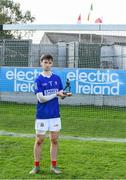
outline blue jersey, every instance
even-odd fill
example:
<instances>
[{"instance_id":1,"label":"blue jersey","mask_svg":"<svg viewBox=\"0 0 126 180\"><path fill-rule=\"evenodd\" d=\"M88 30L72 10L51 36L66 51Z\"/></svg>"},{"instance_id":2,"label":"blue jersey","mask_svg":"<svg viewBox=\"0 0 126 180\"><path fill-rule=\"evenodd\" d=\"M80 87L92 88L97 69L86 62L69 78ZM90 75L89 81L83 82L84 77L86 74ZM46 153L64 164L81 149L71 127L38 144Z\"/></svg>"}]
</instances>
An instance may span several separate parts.
<instances>
[{"instance_id":1,"label":"blue jersey","mask_svg":"<svg viewBox=\"0 0 126 180\"><path fill-rule=\"evenodd\" d=\"M63 90L63 86L60 77L52 73L50 77L45 76L42 74L39 75L35 81L35 88L34 90L35 94L42 92L43 96L55 94L57 92L61 90ZM38 102L37 106L36 119L45 119L56 118L60 117L59 105L58 98L58 97L53 98L53 99L43 103Z\"/></svg>"}]
</instances>

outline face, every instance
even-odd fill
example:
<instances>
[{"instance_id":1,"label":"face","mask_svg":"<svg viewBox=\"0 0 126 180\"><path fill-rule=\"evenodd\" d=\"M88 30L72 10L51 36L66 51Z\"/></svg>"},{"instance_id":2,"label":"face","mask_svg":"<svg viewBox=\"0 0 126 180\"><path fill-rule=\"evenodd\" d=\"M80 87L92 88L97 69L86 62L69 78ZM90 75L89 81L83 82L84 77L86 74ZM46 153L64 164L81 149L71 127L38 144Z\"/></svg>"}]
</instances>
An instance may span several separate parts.
<instances>
[{"instance_id":1,"label":"face","mask_svg":"<svg viewBox=\"0 0 126 180\"><path fill-rule=\"evenodd\" d=\"M44 71L50 71L53 64L53 61L51 60L45 59L44 58L42 62L40 62L40 64Z\"/></svg>"}]
</instances>

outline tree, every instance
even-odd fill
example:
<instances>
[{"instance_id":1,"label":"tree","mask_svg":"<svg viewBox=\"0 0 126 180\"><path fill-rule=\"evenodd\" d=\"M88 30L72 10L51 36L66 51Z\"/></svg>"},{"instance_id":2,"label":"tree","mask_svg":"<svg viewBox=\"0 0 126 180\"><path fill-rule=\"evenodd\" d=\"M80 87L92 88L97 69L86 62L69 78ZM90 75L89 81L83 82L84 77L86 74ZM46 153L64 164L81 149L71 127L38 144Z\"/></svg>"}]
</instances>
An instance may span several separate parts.
<instances>
[{"instance_id":1,"label":"tree","mask_svg":"<svg viewBox=\"0 0 126 180\"><path fill-rule=\"evenodd\" d=\"M23 23L27 23L31 22L30 23L34 22L35 18L35 17L32 16L30 11L29 10L23 13L22 11L19 3L16 3L12 0L0 0L0 24L14 24ZM1 31L0 33L0 37L3 38L10 38L15 37L14 33L10 31L5 31L7 32ZM19 38L21 38L22 34L21 32L18 32L16 36Z\"/></svg>"}]
</instances>

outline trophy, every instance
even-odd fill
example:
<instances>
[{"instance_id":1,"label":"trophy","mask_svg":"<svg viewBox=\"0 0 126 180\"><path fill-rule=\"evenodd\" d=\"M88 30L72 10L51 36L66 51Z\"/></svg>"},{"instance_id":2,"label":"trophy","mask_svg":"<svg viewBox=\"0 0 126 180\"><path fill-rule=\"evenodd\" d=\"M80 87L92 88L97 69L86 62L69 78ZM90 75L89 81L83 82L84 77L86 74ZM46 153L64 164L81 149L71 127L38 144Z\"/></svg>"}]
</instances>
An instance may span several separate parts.
<instances>
[{"instance_id":1,"label":"trophy","mask_svg":"<svg viewBox=\"0 0 126 180\"><path fill-rule=\"evenodd\" d=\"M72 96L71 89L71 87L69 79L67 79L66 82L65 88L63 89L63 93L68 96Z\"/></svg>"}]
</instances>

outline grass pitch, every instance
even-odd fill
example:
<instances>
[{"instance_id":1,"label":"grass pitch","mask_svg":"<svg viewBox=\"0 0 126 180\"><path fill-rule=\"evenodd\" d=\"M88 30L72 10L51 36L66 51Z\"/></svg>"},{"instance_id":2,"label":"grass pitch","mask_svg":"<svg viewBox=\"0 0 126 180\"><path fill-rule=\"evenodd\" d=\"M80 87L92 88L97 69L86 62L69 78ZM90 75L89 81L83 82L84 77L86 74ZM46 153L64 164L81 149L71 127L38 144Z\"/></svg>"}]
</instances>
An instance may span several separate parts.
<instances>
[{"instance_id":1,"label":"grass pitch","mask_svg":"<svg viewBox=\"0 0 126 180\"><path fill-rule=\"evenodd\" d=\"M60 132L64 135L78 136L85 137L109 137L122 138L126 138L126 109L124 108L110 107L105 107L83 106L61 106L62 131ZM1 103L0 106L0 130L4 130L9 131L23 133L34 133L34 126L36 106L35 105L19 104L15 104Z\"/></svg>"},{"instance_id":2,"label":"grass pitch","mask_svg":"<svg viewBox=\"0 0 126 180\"><path fill-rule=\"evenodd\" d=\"M58 176L50 174L50 167L49 144L49 140L45 138L45 142L43 148L43 156L41 162L41 173L33 176L28 174L33 166L33 152L34 138L26 138L12 137L0 136L0 166L1 168L0 179L126 179L125 166L126 168L126 143L102 142L91 142L87 141L71 140L66 140L60 139L59 142L60 146L59 147L58 163L59 167L63 170L63 174ZM126 138L126 108L106 107L80 106L61 106L61 115L63 128L61 132L62 135L66 135L84 137L89 137ZM18 104L0 103L0 130L19 133L34 133L35 105Z\"/></svg>"},{"instance_id":3,"label":"grass pitch","mask_svg":"<svg viewBox=\"0 0 126 180\"><path fill-rule=\"evenodd\" d=\"M33 166L33 149L34 139L30 138L3 137L0 137L0 166L1 168L0 179L126 179L125 166L126 168L126 150L125 152L126 145L125 143L99 142L89 142L70 140L60 140L59 143L60 144L59 149L58 163L59 167L63 170L63 174L59 175L50 174L50 167L49 146L49 142L46 138L43 148L43 155L41 163L41 170L40 174L34 175L28 175L29 172Z\"/></svg>"}]
</instances>

